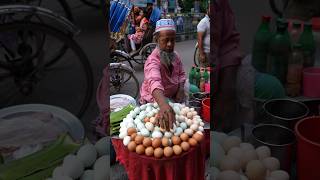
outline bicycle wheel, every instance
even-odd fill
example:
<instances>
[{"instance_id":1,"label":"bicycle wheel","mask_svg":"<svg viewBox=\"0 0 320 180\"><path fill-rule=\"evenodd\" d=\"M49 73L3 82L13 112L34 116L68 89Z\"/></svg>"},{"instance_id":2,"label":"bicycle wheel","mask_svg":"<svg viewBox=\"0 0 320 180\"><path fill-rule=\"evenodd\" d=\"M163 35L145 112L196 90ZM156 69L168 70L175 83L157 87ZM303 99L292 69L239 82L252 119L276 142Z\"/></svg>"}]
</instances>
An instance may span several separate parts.
<instances>
[{"instance_id":1,"label":"bicycle wheel","mask_svg":"<svg viewBox=\"0 0 320 180\"><path fill-rule=\"evenodd\" d=\"M18 104L33 103L49 104L61 107L67 110L81 118L91 101L93 89L93 78L91 66L86 55L77 43L67 35L56 29L44 24L25 22L14 22L16 23L2 24L0 27L0 102L0 108ZM55 47L60 47L61 43L68 48L62 57L58 61L52 62L51 54ZM23 40L19 34L20 31L26 32ZM32 54L35 50L39 51L40 45L40 52L36 57ZM38 41L42 36L46 36L46 41ZM33 32L33 34L28 36L28 32Z\"/></svg>"},{"instance_id":2,"label":"bicycle wheel","mask_svg":"<svg viewBox=\"0 0 320 180\"><path fill-rule=\"evenodd\" d=\"M139 64L145 65L144 64L149 56L153 51L156 48L157 44L155 43L150 43L148 44L142 49L140 55L141 53L141 60L137 60L135 61Z\"/></svg>"},{"instance_id":3,"label":"bicycle wheel","mask_svg":"<svg viewBox=\"0 0 320 180\"><path fill-rule=\"evenodd\" d=\"M115 52L111 52L110 55L111 63L122 63L128 65L132 68L133 68L133 66L129 58L119 53Z\"/></svg>"},{"instance_id":4,"label":"bicycle wheel","mask_svg":"<svg viewBox=\"0 0 320 180\"><path fill-rule=\"evenodd\" d=\"M98 9L102 7L101 6L100 0L82 0L80 1L87 5L91 7L98 8Z\"/></svg>"},{"instance_id":5,"label":"bicycle wheel","mask_svg":"<svg viewBox=\"0 0 320 180\"><path fill-rule=\"evenodd\" d=\"M200 63L199 62L199 50L197 45L194 53L194 64L197 68L198 67Z\"/></svg>"},{"instance_id":6,"label":"bicycle wheel","mask_svg":"<svg viewBox=\"0 0 320 180\"><path fill-rule=\"evenodd\" d=\"M120 64L116 66L110 66L109 70L110 76L110 95L119 94L126 94L131 96L135 98L135 99L138 97L139 93L139 83L136 77L133 72L133 71L128 70L128 69L121 66L121 64Z\"/></svg>"}]
</instances>

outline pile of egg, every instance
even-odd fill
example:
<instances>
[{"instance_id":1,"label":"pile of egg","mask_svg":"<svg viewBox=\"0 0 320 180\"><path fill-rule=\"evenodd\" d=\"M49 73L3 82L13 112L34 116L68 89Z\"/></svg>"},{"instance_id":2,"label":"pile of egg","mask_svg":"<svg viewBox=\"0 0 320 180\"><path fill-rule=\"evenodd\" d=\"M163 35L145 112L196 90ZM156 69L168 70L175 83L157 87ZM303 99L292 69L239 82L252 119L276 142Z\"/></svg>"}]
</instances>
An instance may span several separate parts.
<instances>
[{"instance_id":1,"label":"pile of egg","mask_svg":"<svg viewBox=\"0 0 320 180\"><path fill-rule=\"evenodd\" d=\"M241 142L240 138L236 136L229 136L223 133L219 132L214 132L213 150L214 162L213 176L215 180L289 180L290 178L287 172L280 169L280 163L278 159L271 156L271 151L269 147L265 146L260 146L255 149L253 145L249 143Z\"/></svg>"},{"instance_id":2,"label":"pile of egg","mask_svg":"<svg viewBox=\"0 0 320 180\"><path fill-rule=\"evenodd\" d=\"M135 152L141 155L144 154L148 156L153 156L157 158L168 157L175 155L180 155L184 151L188 151L191 146L195 146L204 139L204 124L194 108L190 108L178 103L168 103L174 109L176 122L174 122L173 127L169 132L155 125L156 122L157 114L160 110L157 103L149 103L136 108L128 114L120 124L120 131L119 138L123 139L123 143L130 151Z\"/></svg>"}]
</instances>

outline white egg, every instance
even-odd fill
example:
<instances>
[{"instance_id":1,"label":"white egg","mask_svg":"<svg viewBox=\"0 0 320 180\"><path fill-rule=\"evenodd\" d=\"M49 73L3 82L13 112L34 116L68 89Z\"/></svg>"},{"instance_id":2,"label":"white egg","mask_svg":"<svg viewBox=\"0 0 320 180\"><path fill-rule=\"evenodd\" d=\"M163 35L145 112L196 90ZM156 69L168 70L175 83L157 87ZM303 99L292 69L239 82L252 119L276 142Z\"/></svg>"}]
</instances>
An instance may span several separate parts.
<instances>
[{"instance_id":1,"label":"white egg","mask_svg":"<svg viewBox=\"0 0 320 180\"><path fill-rule=\"evenodd\" d=\"M200 119L202 118L198 115L196 115L192 118Z\"/></svg>"},{"instance_id":2,"label":"white egg","mask_svg":"<svg viewBox=\"0 0 320 180\"><path fill-rule=\"evenodd\" d=\"M192 124L190 127L190 129L194 130L192 131L197 131L198 129L198 125L197 124Z\"/></svg>"},{"instance_id":3,"label":"white egg","mask_svg":"<svg viewBox=\"0 0 320 180\"><path fill-rule=\"evenodd\" d=\"M180 127L179 127L175 129L175 136L180 136L180 135L183 131L184 130Z\"/></svg>"},{"instance_id":4,"label":"white egg","mask_svg":"<svg viewBox=\"0 0 320 180\"><path fill-rule=\"evenodd\" d=\"M182 115L180 115L178 119L179 119L179 122L185 122L185 117Z\"/></svg>"},{"instance_id":5,"label":"white egg","mask_svg":"<svg viewBox=\"0 0 320 180\"><path fill-rule=\"evenodd\" d=\"M107 170L106 172L107 166L107 156L103 156L101 157L95 162L94 167L94 180L106 180L108 175Z\"/></svg>"},{"instance_id":6,"label":"white egg","mask_svg":"<svg viewBox=\"0 0 320 180\"><path fill-rule=\"evenodd\" d=\"M123 143L126 147L128 145L131 140L131 137L129 136L125 136L123 139Z\"/></svg>"},{"instance_id":7,"label":"white egg","mask_svg":"<svg viewBox=\"0 0 320 180\"><path fill-rule=\"evenodd\" d=\"M188 113L190 110L190 108L189 107L185 107L185 109Z\"/></svg>"},{"instance_id":8,"label":"white egg","mask_svg":"<svg viewBox=\"0 0 320 180\"><path fill-rule=\"evenodd\" d=\"M95 147L98 153L99 157L105 155L107 155L107 148L108 146L107 141L107 137L103 137L105 138L102 138L96 142Z\"/></svg>"},{"instance_id":9,"label":"white egg","mask_svg":"<svg viewBox=\"0 0 320 180\"><path fill-rule=\"evenodd\" d=\"M190 136L194 135L193 134L193 130L191 129L185 129L184 132L185 133Z\"/></svg>"},{"instance_id":10,"label":"white egg","mask_svg":"<svg viewBox=\"0 0 320 180\"><path fill-rule=\"evenodd\" d=\"M144 124L140 122L141 123L137 124L137 128L141 131L141 129L144 129L145 128Z\"/></svg>"},{"instance_id":11,"label":"white egg","mask_svg":"<svg viewBox=\"0 0 320 180\"><path fill-rule=\"evenodd\" d=\"M59 166L55 168L52 174L52 177L55 179L59 179L59 177L64 176L63 169L61 166Z\"/></svg>"},{"instance_id":12,"label":"white egg","mask_svg":"<svg viewBox=\"0 0 320 180\"><path fill-rule=\"evenodd\" d=\"M198 126L200 125L200 122L198 121L193 121L193 125L194 124Z\"/></svg>"},{"instance_id":13,"label":"white egg","mask_svg":"<svg viewBox=\"0 0 320 180\"><path fill-rule=\"evenodd\" d=\"M155 101L153 104L153 107L157 108L158 107L159 107L157 103Z\"/></svg>"},{"instance_id":14,"label":"white egg","mask_svg":"<svg viewBox=\"0 0 320 180\"><path fill-rule=\"evenodd\" d=\"M278 170L271 172L270 177L271 177L278 180L289 180L290 178L289 174L285 171L281 170Z\"/></svg>"},{"instance_id":15,"label":"white egg","mask_svg":"<svg viewBox=\"0 0 320 180\"><path fill-rule=\"evenodd\" d=\"M254 150L254 146L252 144L248 143L240 143L240 148L244 150Z\"/></svg>"},{"instance_id":16,"label":"white egg","mask_svg":"<svg viewBox=\"0 0 320 180\"><path fill-rule=\"evenodd\" d=\"M195 116L198 114L197 111L193 111L192 113L194 117Z\"/></svg>"},{"instance_id":17,"label":"white egg","mask_svg":"<svg viewBox=\"0 0 320 180\"><path fill-rule=\"evenodd\" d=\"M137 114L133 111L131 111L130 114L132 118L135 118Z\"/></svg>"},{"instance_id":18,"label":"white egg","mask_svg":"<svg viewBox=\"0 0 320 180\"><path fill-rule=\"evenodd\" d=\"M270 171L272 171L279 170L280 168L280 164L279 160L273 157L268 157L264 159L263 158L262 162L265 167Z\"/></svg>"},{"instance_id":19,"label":"white egg","mask_svg":"<svg viewBox=\"0 0 320 180\"><path fill-rule=\"evenodd\" d=\"M131 118L127 118L126 122L131 123L135 120L134 119L130 117Z\"/></svg>"},{"instance_id":20,"label":"white egg","mask_svg":"<svg viewBox=\"0 0 320 180\"><path fill-rule=\"evenodd\" d=\"M178 106L174 106L173 109L175 113L176 114L180 114L180 108Z\"/></svg>"},{"instance_id":21,"label":"white egg","mask_svg":"<svg viewBox=\"0 0 320 180\"><path fill-rule=\"evenodd\" d=\"M262 160L266 158L271 156L271 151L269 147L265 146L261 146L257 148L256 151L260 160Z\"/></svg>"},{"instance_id":22,"label":"white egg","mask_svg":"<svg viewBox=\"0 0 320 180\"><path fill-rule=\"evenodd\" d=\"M186 122L188 126L191 126L193 123L194 122L190 119L189 118Z\"/></svg>"},{"instance_id":23,"label":"white egg","mask_svg":"<svg viewBox=\"0 0 320 180\"><path fill-rule=\"evenodd\" d=\"M159 126L155 126L154 129L154 131L160 131L160 127Z\"/></svg>"},{"instance_id":24,"label":"white egg","mask_svg":"<svg viewBox=\"0 0 320 180\"><path fill-rule=\"evenodd\" d=\"M214 141L215 141L222 145L225 140L226 140L228 136L224 133L219 132L215 131L213 131L213 135Z\"/></svg>"},{"instance_id":25,"label":"white egg","mask_svg":"<svg viewBox=\"0 0 320 180\"><path fill-rule=\"evenodd\" d=\"M212 153L214 162L214 166L218 168L220 168L220 164L221 160L225 157L225 152L221 145L219 143L213 142L213 152L214 152L216 153Z\"/></svg>"},{"instance_id":26,"label":"white egg","mask_svg":"<svg viewBox=\"0 0 320 180\"><path fill-rule=\"evenodd\" d=\"M182 122L181 121L180 126L183 130L187 129L187 124L185 122Z\"/></svg>"},{"instance_id":27,"label":"white egg","mask_svg":"<svg viewBox=\"0 0 320 180\"><path fill-rule=\"evenodd\" d=\"M204 129L201 125L198 129L199 131L204 132Z\"/></svg>"},{"instance_id":28,"label":"white egg","mask_svg":"<svg viewBox=\"0 0 320 180\"><path fill-rule=\"evenodd\" d=\"M153 131L154 127L153 123L149 122L146 122L145 126L147 130L152 131Z\"/></svg>"},{"instance_id":29,"label":"white egg","mask_svg":"<svg viewBox=\"0 0 320 180\"><path fill-rule=\"evenodd\" d=\"M150 136L150 132L145 128L144 128L140 130L143 137L144 136L145 137L149 137Z\"/></svg>"},{"instance_id":30,"label":"white egg","mask_svg":"<svg viewBox=\"0 0 320 180\"><path fill-rule=\"evenodd\" d=\"M140 113L140 108L138 107L137 106L134 110L135 113L138 114Z\"/></svg>"},{"instance_id":31,"label":"white egg","mask_svg":"<svg viewBox=\"0 0 320 180\"><path fill-rule=\"evenodd\" d=\"M168 138L171 138L173 134L170 132L165 132L164 136Z\"/></svg>"},{"instance_id":32,"label":"white egg","mask_svg":"<svg viewBox=\"0 0 320 180\"><path fill-rule=\"evenodd\" d=\"M190 108L191 113L192 112L196 110L194 108Z\"/></svg>"},{"instance_id":33,"label":"white egg","mask_svg":"<svg viewBox=\"0 0 320 180\"><path fill-rule=\"evenodd\" d=\"M120 125L120 127L126 127L127 123L125 122L121 122Z\"/></svg>"},{"instance_id":34,"label":"white egg","mask_svg":"<svg viewBox=\"0 0 320 180\"><path fill-rule=\"evenodd\" d=\"M86 170L81 177L80 180L94 180L94 171L92 170Z\"/></svg>"},{"instance_id":35,"label":"white egg","mask_svg":"<svg viewBox=\"0 0 320 180\"><path fill-rule=\"evenodd\" d=\"M153 111L151 110L148 114L147 112L147 117L153 117L154 115Z\"/></svg>"},{"instance_id":36,"label":"white egg","mask_svg":"<svg viewBox=\"0 0 320 180\"><path fill-rule=\"evenodd\" d=\"M147 106L148 105L143 104L145 105L141 105L140 108L141 110L145 110ZM141 111L140 112L141 114Z\"/></svg>"},{"instance_id":37,"label":"white egg","mask_svg":"<svg viewBox=\"0 0 320 180\"><path fill-rule=\"evenodd\" d=\"M199 122L199 125L203 127L204 127L205 124L203 122Z\"/></svg>"},{"instance_id":38,"label":"white egg","mask_svg":"<svg viewBox=\"0 0 320 180\"><path fill-rule=\"evenodd\" d=\"M78 156L73 155L69 155L64 158L62 166L62 170L65 175L74 179L75 179L79 178L82 174L84 170L84 166L82 162L76 157Z\"/></svg>"},{"instance_id":39,"label":"white egg","mask_svg":"<svg viewBox=\"0 0 320 180\"><path fill-rule=\"evenodd\" d=\"M82 146L77 153L77 156L84 165L84 167L89 167L94 163L97 158L97 152L95 148L92 144L87 144L83 146ZM129 136L125 136L127 137L124 137L123 141L126 147L129 142L130 142L131 138ZM129 141L125 143L125 141Z\"/></svg>"},{"instance_id":40,"label":"white egg","mask_svg":"<svg viewBox=\"0 0 320 180\"><path fill-rule=\"evenodd\" d=\"M193 116L192 112L189 111L187 114L187 118L191 119Z\"/></svg>"},{"instance_id":41,"label":"white egg","mask_svg":"<svg viewBox=\"0 0 320 180\"><path fill-rule=\"evenodd\" d=\"M124 131L119 134L119 138L122 139L126 136L127 136L127 131Z\"/></svg>"},{"instance_id":42,"label":"white egg","mask_svg":"<svg viewBox=\"0 0 320 180\"><path fill-rule=\"evenodd\" d=\"M188 112L184 109L183 108L180 112L180 115L185 116L187 113Z\"/></svg>"},{"instance_id":43,"label":"white egg","mask_svg":"<svg viewBox=\"0 0 320 180\"><path fill-rule=\"evenodd\" d=\"M153 131L152 136L152 138L162 138L162 133L159 131Z\"/></svg>"},{"instance_id":44,"label":"white egg","mask_svg":"<svg viewBox=\"0 0 320 180\"><path fill-rule=\"evenodd\" d=\"M232 170L238 172L239 172L241 168L241 164L239 160L231 156L228 155L226 156L225 157L221 159L220 165L220 169L223 171L228 170Z\"/></svg>"},{"instance_id":45,"label":"white egg","mask_svg":"<svg viewBox=\"0 0 320 180\"><path fill-rule=\"evenodd\" d=\"M155 117L151 117L150 119L150 123L155 124L156 122L156 118Z\"/></svg>"},{"instance_id":46,"label":"white egg","mask_svg":"<svg viewBox=\"0 0 320 180\"><path fill-rule=\"evenodd\" d=\"M132 115L132 114L129 113L126 117L128 119L132 118L131 119L133 118Z\"/></svg>"},{"instance_id":47,"label":"white egg","mask_svg":"<svg viewBox=\"0 0 320 180\"><path fill-rule=\"evenodd\" d=\"M177 121L176 120L175 125L179 127L180 125L181 124Z\"/></svg>"},{"instance_id":48,"label":"white egg","mask_svg":"<svg viewBox=\"0 0 320 180\"><path fill-rule=\"evenodd\" d=\"M126 127L129 128L135 128L135 127L134 123L130 122L131 123L128 123Z\"/></svg>"},{"instance_id":49,"label":"white egg","mask_svg":"<svg viewBox=\"0 0 320 180\"><path fill-rule=\"evenodd\" d=\"M224 144L222 144L226 152L227 152L233 147L238 146L238 148L241 142L241 139L239 137L235 136L230 136L222 143Z\"/></svg>"},{"instance_id":50,"label":"white egg","mask_svg":"<svg viewBox=\"0 0 320 180\"><path fill-rule=\"evenodd\" d=\"M121 127L119 131L121 133L122 132L126 132L127 130L127 128L125 127Z\"/></svg>"}]
</instances>

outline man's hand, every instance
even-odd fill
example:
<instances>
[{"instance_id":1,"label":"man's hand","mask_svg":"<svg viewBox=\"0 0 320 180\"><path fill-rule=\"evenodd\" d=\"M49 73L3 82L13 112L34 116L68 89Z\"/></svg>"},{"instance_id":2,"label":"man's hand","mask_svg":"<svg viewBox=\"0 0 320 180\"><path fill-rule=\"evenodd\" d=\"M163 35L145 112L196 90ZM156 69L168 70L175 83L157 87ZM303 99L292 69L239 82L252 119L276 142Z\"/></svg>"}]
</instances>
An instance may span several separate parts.
<instances>
[{"instance_id":1,"label":"man's hand","mask_svg":"<svg viewBox=\"0 0 320 180\"><path fill-rule=\"evenodd\" d=\"M167 131L170 131L170 129L173 129L173 124L175 121L175 114L171 106L167 103L161 105L159 105L160 109L158 116L158 117L157 125L161 125L159 126Z\"/></svg>"},{"instance_id":2,"label":"man's hand","mask_svg":"<svg viewBox=\"0 0 320 180\"><path fill-rule=\"evenodd\" d=\"M179 88L179 89L176 95L175 100L176 98L177 103L181 103L184 102L185 98L184 88L183 90L183 88Z\"/></svg>"}]
</instances>

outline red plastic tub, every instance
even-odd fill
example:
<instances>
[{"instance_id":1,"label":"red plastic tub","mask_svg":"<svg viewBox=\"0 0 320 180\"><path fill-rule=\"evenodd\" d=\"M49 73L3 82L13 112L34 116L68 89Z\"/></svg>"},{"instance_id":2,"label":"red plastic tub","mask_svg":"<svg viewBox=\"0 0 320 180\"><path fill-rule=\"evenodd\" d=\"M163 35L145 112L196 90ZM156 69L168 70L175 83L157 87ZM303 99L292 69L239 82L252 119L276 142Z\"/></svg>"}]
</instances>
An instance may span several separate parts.
<instances>
[{"instance_id":1,"label":"red plastic tub","mask_svg":"<svg viewBox=\"0 0 320 180\"><path fill-rule=\"evenodd\" d=\"M318 67L312 67L308 68L305 68L303 71L303 92L304 96L314 98L319 98L320 96L320 68Z\"/></svg>"},{"instance_id":2,"label":"red plastic tub","mask_svg":"<svg viewBox=\"0 0 320 180\"><path fill-rule=\"evenodd\" d=\"M297 170L298 180L320 180L319 166L320 158L320 116L312 116L314 117L309 117L299 121L295 127L295 131L297 138Z\"/></svg>"},{"instance_id":3,"label":"red plastic tub","mask_svg":"<svg viewBox=\"0 0 320 180\"><path fill-rule=\"evenodd\" d=\"M203 98L202 105L202 117L206 122L210 122L210 98L205 98L204 100Z\"/></svg>"}]
</instances>

